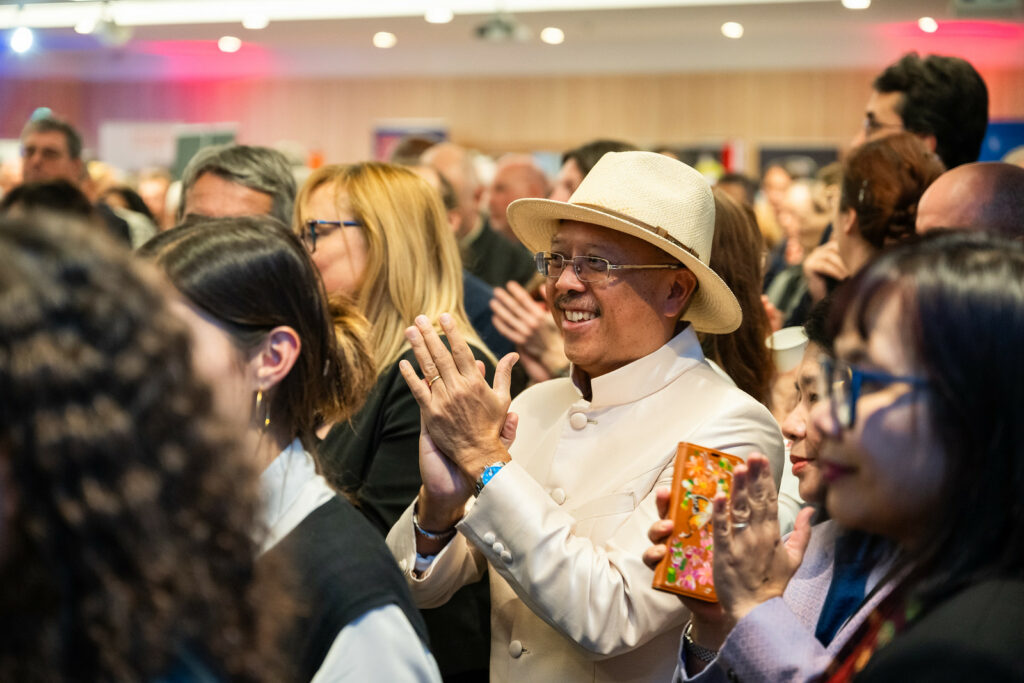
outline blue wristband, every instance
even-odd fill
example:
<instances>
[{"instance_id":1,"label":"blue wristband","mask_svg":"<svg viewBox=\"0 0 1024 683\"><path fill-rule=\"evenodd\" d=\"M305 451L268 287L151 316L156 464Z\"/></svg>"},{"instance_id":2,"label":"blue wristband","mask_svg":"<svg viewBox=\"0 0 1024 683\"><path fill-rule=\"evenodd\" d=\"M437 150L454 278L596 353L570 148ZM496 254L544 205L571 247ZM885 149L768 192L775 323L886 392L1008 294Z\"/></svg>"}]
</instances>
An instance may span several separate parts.
<instances>
[{"instance_id":1,"label":"blue wristband","mask_svg":"<svg viewBox=\"0 0 1024 683\"><path fill-rule=\"evenodd\" d=\"M507 463L499 461L490 465L484 469L480 477L475 484L475 495L479 496L483 488Z\"/></svg>"}]
</instances>

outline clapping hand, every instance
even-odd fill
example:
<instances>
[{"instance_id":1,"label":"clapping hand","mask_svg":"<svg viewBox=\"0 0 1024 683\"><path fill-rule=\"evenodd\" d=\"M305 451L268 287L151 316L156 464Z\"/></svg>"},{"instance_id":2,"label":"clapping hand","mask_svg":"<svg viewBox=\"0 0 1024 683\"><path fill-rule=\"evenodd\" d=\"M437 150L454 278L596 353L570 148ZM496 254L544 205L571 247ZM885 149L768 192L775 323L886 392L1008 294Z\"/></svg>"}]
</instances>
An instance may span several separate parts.
<instances>
[{"instance_id":1,"label":"clapping hand","mask_svg":"<svg viewBox=\"0 0 1024 683\"><path fill-rule=\"evenodd\" d=\"M720 494L713 502L714 577L715 589L724 612L733 623L767 600L780 596L801 562L810 537L810 520L813 510L809 508L802 510L797 518L794 530L785 543L781 542L778 520L777 492L767 459L763 455L752 454L746 464L735 469L730 499Z\"/></svg>"},{"instance_id":2,"label":"clapping hand","mask_svg":"<svg viewBox=\"0 0 1024 683\"><path fill-rule=\"evenodd\" d=\"M517 354L509 354L500 360L496 370L493 388L488 386L472 353L449 314L441 314L440 323L451 347L450 353L426 316L418 316L415 326L407 329L406 334L423 374L422 380L407 361L400 362L400 370L420 408L425 434L430 439L425 443L426 449L444 455L471 481L475 481L484 468L498 460L507 461L509 457L501 438L510 400L509 388L511 368L517 359Z\"/></svg>"}]
</instances>

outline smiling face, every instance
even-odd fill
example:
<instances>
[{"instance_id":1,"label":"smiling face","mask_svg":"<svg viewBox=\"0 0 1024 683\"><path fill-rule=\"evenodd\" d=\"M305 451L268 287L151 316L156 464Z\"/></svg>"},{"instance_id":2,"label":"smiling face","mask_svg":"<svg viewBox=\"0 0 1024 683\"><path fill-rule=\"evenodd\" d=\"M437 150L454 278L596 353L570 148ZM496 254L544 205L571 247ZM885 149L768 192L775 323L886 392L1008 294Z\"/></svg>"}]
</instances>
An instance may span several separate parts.
<instances>
[{"instance_id":1,"label":"smiling face","mask_svg":"<svg viewBox=\"0 0 1024 683\"><path fill-rule=\"evenodd\" d=\"M320 226L315 250L311 256L322 276L328 294L342 293L355 297L362 283L368 260L368 245L363 227L355 226ZM333 221L358 221L351 209L347 193L332 183L324 183L311 193L304 205L300 207L300 215L303 221L311 219Z\"/></svg>"},{"instance_id":2,"label":"smiling face","mask_svg":"<svg viewBox=\"0 0 1024 683\"><path fill-rule=\"evenodd\" d=\"M803 500L813 503L824 503L825 489L819 458L822 439L822 435L810 418L811 410L825 397L821 395L819 355L823 352L816 344L809 343L797 371L795 380L797 403L793 410L786 416L781 425L784 437L791 442L790 459L793 474L798 478L800 495Z\"/></svg>"},{"instance_id":3,"label":"smiling face","mask_svg":"<svg viewBox=\"0 0 1024 683\"><path fill-rule=\"evenodd\" d=\"M824 438L821 454L822 470L828 486L826 505L830 515L843 527L879 534L910 544L940 503L939 492L943 476L944 458L929 416L926 388L915 388L906 382L876 383L864 380L856 406L856 421L850 429L844 429L838 422L830 401L824 401L813 409L812 419ZM881 294L866 316L868 339L863 339L849 317L835 344L837 358L866 371L886 373L897 376L921 376L920 367L906 344L910 336L903 320L899 293Z\"/></svg>"},{"instance_id":4,"label":"smiling face","mask_svg":"<svg viewBox=\"0 0 1024 683\"><path fill-rule=\"evenodd\" d=\"M566 357L591 377L596 377L621 367L658 349L673 336L676 321L693 291L694 275L686 270L642 270L610 271L607 281L599 283L585 283L578 279L570 264L557 279L549 279L546 294L548 305L562 333ZM676 262L670 256L648 243L624 233L585 223L565 221L552 238L550 250L569 258L581 255L601 257L614 264L671 264Z\"/></svg>"}]
</instances>

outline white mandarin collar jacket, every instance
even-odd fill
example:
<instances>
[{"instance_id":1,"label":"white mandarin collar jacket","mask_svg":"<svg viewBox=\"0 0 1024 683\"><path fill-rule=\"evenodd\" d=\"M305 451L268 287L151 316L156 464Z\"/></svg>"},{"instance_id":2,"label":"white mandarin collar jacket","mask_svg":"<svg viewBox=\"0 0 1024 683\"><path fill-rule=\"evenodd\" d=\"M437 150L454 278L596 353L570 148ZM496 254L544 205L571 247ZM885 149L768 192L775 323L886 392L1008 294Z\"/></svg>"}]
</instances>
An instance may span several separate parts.
<instances>
[{"instance_id":1,"label":"white mandarin collar jacket","mask_svg":"<svg viewBox=\"0 0 1024 683\"><path fill-rule=\"evenodd\" d=\"M688 615L676 596L651 589L653 574L642 562L649 527L658 517L654 500L654 487L670 485L677 443L687 441L745 456L755 451L767 454L776 472L781 472L783 449L781 432L766 408L718 376L703 358L695 333L688 328L650 355L591 381L592 399L587 401L568 378L541 383L520 395L510 408L520 415L518 435L510 451L513 460L492 479L468 509L457 534L422 575L414 576L415 546L411 505L389 534L388 543L406 574L418 604L424 608L444 603L457 588L478 578L489 563L492 604L491 680L495 681L669 681L675 667L680 628Z\"/></svg>"}]
</instances>

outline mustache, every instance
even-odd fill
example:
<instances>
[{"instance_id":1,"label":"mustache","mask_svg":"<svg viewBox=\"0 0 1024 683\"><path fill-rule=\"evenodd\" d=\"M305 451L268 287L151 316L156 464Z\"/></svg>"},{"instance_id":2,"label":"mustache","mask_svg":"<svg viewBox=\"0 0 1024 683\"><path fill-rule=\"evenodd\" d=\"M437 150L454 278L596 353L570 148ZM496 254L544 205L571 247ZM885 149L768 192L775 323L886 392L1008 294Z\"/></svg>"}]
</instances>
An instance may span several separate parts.
<instances>
[{"instance_id":1,"label":"mustache","mask_svg":"<svg viewBox=\"0 0 1024 683\"><path fill-rule=\"evenodd\" d=\"M592 301L587 294L581 293L567 293L558 296L554 301L555 307L562 309L575 306L582 308L591 309L596 311L599 307Z\"/></svg>"}]
</instances>

